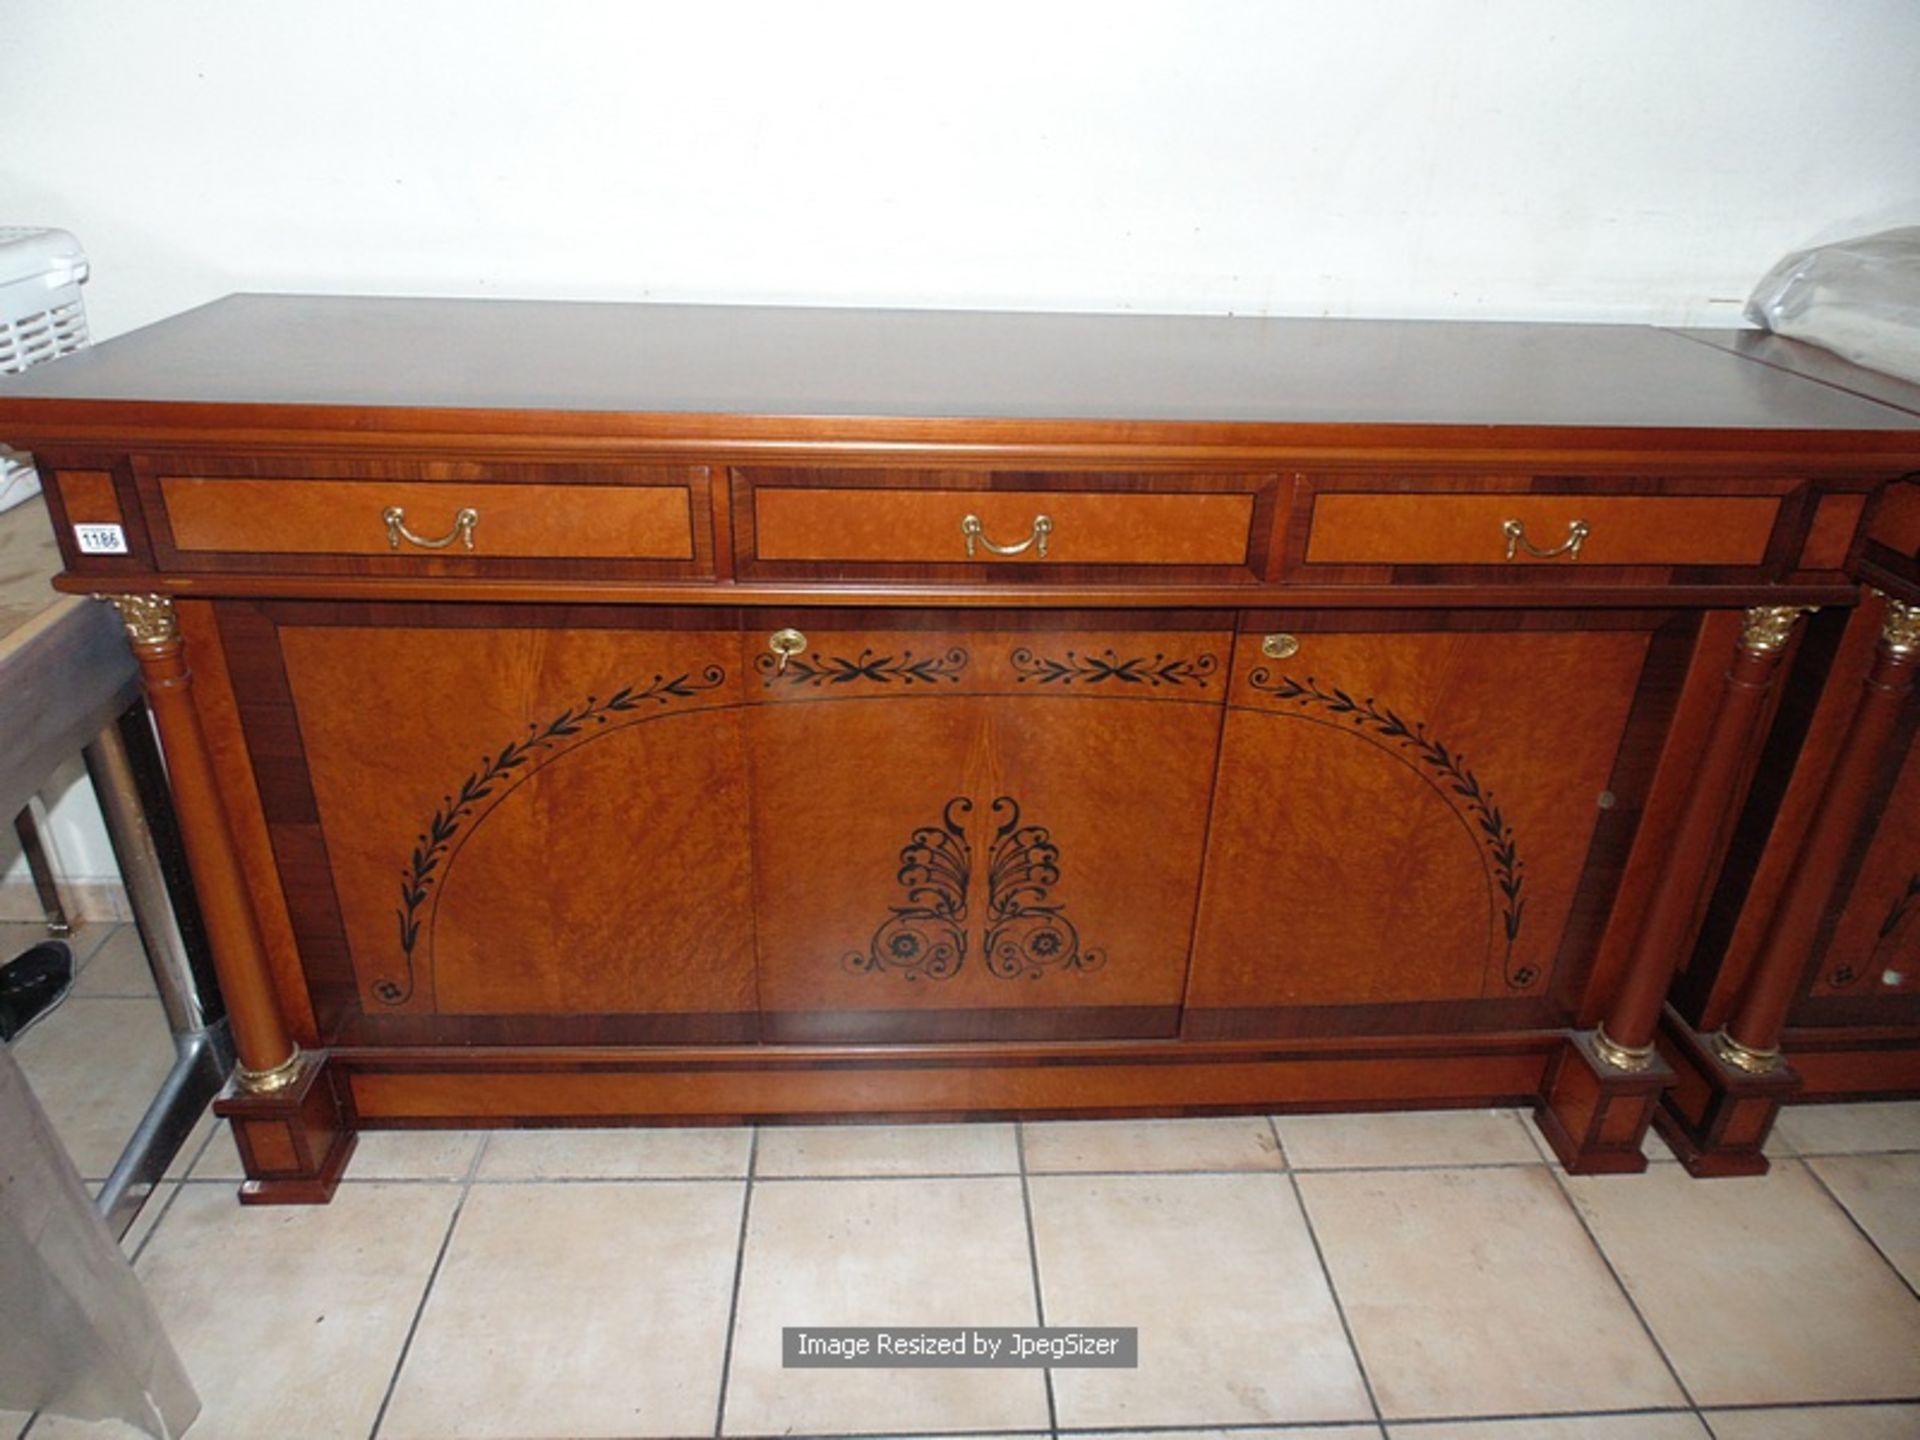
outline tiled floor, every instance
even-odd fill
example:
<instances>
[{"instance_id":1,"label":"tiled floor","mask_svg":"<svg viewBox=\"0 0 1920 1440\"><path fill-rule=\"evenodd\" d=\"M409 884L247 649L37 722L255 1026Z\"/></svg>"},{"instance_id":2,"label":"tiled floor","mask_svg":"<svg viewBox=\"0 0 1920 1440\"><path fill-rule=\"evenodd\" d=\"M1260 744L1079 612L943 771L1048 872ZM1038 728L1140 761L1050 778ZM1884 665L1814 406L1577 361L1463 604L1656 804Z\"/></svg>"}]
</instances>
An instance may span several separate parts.
<instances>
[{"instance_id":1,"label":"tiled floor","mask_svg":"<svg viewBox=\"0 0 1920 1440\"><path fill-rule=\"evenodd\" d=\"M314 1209L240 1209L231 1141L207 1122L127 1242L206 1404L187 1440L774 1435L1218 1435L1468 1440L1885 1440L1920 1433L1920 1104L1803 1108L1779 1127L1774 1173L1762 1179L1694 1183L1661 1150L1647 1175L1571 1181L1546 1162L1526 1120L1510 1112L883 1128L367 1134L333 1205ZM1135 1324L1142 1358L1138 1370L789 1372L778 1364L782 1324ZM20 1047L22 1059L91 1158L120 1113L83 1054L142 1055L142 975L117 934L100 937L73 999ZM21 1432L37 1440L128 1433L43 1417Z\"/></svg>"}]
</instances>

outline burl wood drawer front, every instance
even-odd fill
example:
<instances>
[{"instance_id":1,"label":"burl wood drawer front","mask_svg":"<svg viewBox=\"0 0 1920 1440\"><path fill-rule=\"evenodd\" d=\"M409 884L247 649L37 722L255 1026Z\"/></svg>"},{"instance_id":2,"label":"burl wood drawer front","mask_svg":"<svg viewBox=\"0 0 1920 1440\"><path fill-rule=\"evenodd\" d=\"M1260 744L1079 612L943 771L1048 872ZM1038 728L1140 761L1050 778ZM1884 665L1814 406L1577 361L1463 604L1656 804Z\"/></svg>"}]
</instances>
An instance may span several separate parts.
<instances>
[{"instance_id":1,"label":"burl wood drawer front","mask_svg":"<svg viewBox=\"0 0 1920 1440\"><path fill-rule=\"evenodd\" d=\"M1751 570L1769 563L1785 514L1786 494L1672 494L1610 493L1593 489L1486 493L1440 489L1409 491L1322 480L1302 486L1306 508L1304 566L1447 566L1520 568L1557 567L1572 572L1607 567L1721 567Z\"/></svg>"},{"instance_id":2,"label":"burl wood drawer front","mask_svg":"<svg viewBox=\"0 0 1920 1440\"><path fill-rule=\"evenodd\" d=\"M568 566L606 573L711 573L710 521L704 471L649 470L611 473L586 484L529 468L509 480L491 475L441 480L396 465L394 475L368 479L292 474L156 473L142 477L145 504L158 518L156 549L162 561L185 569L254 568L263 562L287 568L415 573L549 573Z\"/></svg>"},{"instance_id":3,"label":"burl wood drawer front","mask_svg":"<svg viewBox=\"0 0 1920 1440\"><path fill-rule=\"evenodd\" d=\"M1276 483L1259 477L1227 476L998 475L806 473L751 470L735 472L742 569L765 574L875 576L931 573L951 578L1083 579L1103 569L1147 579L1260 579L1274 510Z\"/></svg>"}]
</instances>

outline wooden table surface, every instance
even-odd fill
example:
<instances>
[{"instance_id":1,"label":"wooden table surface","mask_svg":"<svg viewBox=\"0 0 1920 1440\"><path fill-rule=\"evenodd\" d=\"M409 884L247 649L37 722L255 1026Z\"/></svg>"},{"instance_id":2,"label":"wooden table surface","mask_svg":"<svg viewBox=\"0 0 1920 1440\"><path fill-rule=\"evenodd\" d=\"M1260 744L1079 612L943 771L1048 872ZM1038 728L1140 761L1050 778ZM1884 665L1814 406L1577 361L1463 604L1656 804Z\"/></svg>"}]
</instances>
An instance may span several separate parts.
<instances>
[{"instance_id":1,"label":"wooden table surface","mask_svg":"<svg viewBox=\"0 0 1920 1440\"><path fill-rule=\"evenodd\" d=\"M54 592L50 581L63 568L43 497L37 496L0 514L0 653L6 649L12 636L42 612L54 606L81 603L76 597L64 597Z\"/></svg>"},{"instance_id":2,"label":"wooden table surface","mask_svg":"<svg viewBox=\"0 0 1920 1440\"><path fill-rule=\"evenodd\" d=\"M135 670L112 608L78 596L56 594L49 582L61 567L43 497L37 497L0 514L0 823L8 823L59 762L77 751L136 699Z\"/></svg>"}]
</instances>

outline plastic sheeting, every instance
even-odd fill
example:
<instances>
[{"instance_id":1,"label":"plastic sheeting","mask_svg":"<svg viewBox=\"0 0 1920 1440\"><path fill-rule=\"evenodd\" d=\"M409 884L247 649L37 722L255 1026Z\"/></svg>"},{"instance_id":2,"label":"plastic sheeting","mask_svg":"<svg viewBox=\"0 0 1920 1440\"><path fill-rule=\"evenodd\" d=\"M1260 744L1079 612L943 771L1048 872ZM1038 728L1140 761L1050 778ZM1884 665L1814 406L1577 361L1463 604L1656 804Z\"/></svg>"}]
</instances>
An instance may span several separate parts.
<instances>
[{"instance_id":1,"label":"plastic sheeting","mask_svg":"<svg viewBox=\"0 0 1920 1440\"><path fill-rule=\"evenodd\" d=\"M1800 251L1786 257L1761 280L1746 305L1746 318L1780 335L1817 344L1853 363L1920 384L1920 227L1905 227Z\"/></svg>"},{"instance_id":2,"label":"plastic sheeting","mask_svg":"<svg viewBox=\"0 0 1920 1440\"><path fill-rule=\"evenodd\" d=\"M163 1440L180 1435L199 1413L199 1402L144 1290L98 1214L79 1176L9 1050L0 1045L0 1408L48 1411L89 1421L119 1419Z\"/></svg>"}]
</instances>

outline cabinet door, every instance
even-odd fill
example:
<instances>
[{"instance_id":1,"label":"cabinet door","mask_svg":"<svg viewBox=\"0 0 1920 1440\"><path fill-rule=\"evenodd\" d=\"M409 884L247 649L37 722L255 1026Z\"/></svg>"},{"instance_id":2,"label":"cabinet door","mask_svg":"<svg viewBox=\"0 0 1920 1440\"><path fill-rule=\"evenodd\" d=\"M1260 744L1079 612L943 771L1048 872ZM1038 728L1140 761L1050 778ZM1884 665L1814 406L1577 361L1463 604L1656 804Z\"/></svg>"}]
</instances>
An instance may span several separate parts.
<instances>
[{"instance_id":1,"label":"cabinet door","mask_svg":"<svg viewBox=\"0 0 1920 1440\"><path fill-rule=\"evenodd\" d=\"M552 610L381 606L378 623L359 606L223 604L221 627L309 982L329 1042L549 1043L753 1040L756 1035L738 631L695 616L604 611L555 629Z\"/></svg>"},{"instance_id":2,"label":"cabinet door","mask_svg":"<svg viewBox=\"0 0 1920 1440\"><path fill-rule=\"evenodd\" d=\"M969 622L960 630L950 616L847 618L818 613L790 619L808 639L782 669L759 637L748 637L756 673L745 727L752 777L759 991L767 1038L805 1041L1174 1035L1178 1025L1231 640L1225 617L1201 618L1198 628L1147 628L1142 619Z\"/></svg>"},{"instance_id":3,"label":"cabinet door","mask_svg":"<svg viewBox=\"0 0 1920 1440\"><path fill-rule=\"evenodd\" d=\"M1425 628L1385 629L1378 618L1324 616L1264 616L1237 645L1187 1001L1187 1035L1206 1037L1475 1028L1561 1022L1551 1000L1560 959L1603 817L1620 799L1612 791L1650 642L1650 621L1630 616L1592 622L1610 628L1490 629L1488 618L1433 618ZM1605 906L1589 889L1583 910L1588 927Z\"/></svg>"}]
</instances>

